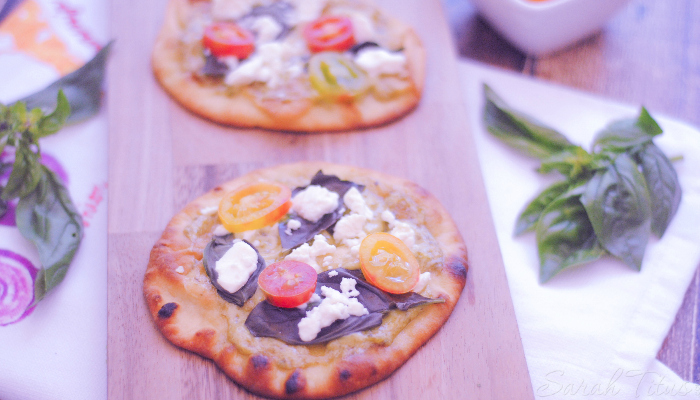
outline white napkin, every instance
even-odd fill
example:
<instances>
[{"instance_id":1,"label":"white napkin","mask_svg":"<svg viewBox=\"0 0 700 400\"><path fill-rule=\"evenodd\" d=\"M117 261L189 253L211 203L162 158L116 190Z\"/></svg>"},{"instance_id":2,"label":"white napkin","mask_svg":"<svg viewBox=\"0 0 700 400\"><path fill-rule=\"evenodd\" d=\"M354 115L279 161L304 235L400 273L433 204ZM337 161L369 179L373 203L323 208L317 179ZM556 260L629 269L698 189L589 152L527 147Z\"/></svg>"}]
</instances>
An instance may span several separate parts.
<instances>
[{"instance_id":1,"label":"white napkin","mask_svg":"<svg viewBox=\"0 0 700 400\"><path fill-rule=\"evenodd\" d=\"M528 202L558 176L537 174L538 161L521 155L490 135L484 128L481 117L484 103L482 86L485 82L511 106L556 129L572 141L588 149L595 133L614 119L637 117L640 107L623 105L579 92L488 68L469 62L461 62L460 70L472 131L476 138L477 148L529 370L536 398L584 398L613 396L617 398L655 398L700 397L700 386L684 381L655 358L674 320L693 275L700 262L700 131L649 110L665 132L654 141L670 157L682 155L684 160L674 163L683 191L683 198L677 213L662 239L652 239L647 247L641 271L637 272L611 258L563 271L545 284L538 284L539 264L534 233L513 237L516 218Z\"/></svg>"},{"instance_id":2,"label":"white napkin","mask_svg":"<svg viewBox=\"0 0 700 400\"><path fill-rule=\"evenodd\" d=\"M63 282L56 288L27 316L18 322L0 327L0 400L106 399L106 344L107 188L107 119L104 111L89 120L63 129L56 134L41 140L42 154L53 157L64 172L71 197L84 220L84 238ZM79 67L96 53L96 43L107 44L106 4L102 1L82 0L24 0L0 26L0 99L5 105L41 89L67 72L66 67ZM32 244L24 239L14 226L0 225L0 248L22 256L38 267L38 256ZM50 44L51 53L41 45Z\"/></svg>"}]
</instances>

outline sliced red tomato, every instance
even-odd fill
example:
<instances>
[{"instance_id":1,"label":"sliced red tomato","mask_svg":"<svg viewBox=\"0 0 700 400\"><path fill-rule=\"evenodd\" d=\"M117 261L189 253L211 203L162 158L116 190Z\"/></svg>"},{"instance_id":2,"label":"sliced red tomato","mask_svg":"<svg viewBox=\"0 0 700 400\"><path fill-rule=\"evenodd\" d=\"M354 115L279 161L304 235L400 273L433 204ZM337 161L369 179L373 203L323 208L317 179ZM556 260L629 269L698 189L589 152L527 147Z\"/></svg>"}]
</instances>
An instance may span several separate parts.
<instances>
[{"instance_id":1,"label":"sliced red tomato","mask_svg":"<svg viewBox=\"0 0 700 400\"><path fill-rule=\"evenodd\" d=\"M313 52L332 51L344 51L350 49L355 43L353 28L352 24L349 18L341 16L325 16L307 24L304 29L303 34L308 46L309 50Z\"/></svg>"},{"instance_id":2,"label":"sliced red tomato","mask_svg":"<svg viewBox=\"0 0 700 400\"><path fill-rule=\"evenodd\" d=\"M407 245L397 237L387 233L377 232L369 235L363 240L360 246L360 255L361 269L366 279L375 286L382 290L390 293L399 294L409 292L417 285L420 275L419 263Z\"/></svg>"},{"instance_id":3,"label":"sliced red tomato","mask_svg":"<svg viewBox=\"0 0 700 400\"><path fill-rule=\"evenodd\" d=\"M258 285L265 295L268 302L277 307L289 308L296 307L308 301L315 291L317 279L317 274L314 268L307 264L302 262L290 260L284 260L267 266L260 274L258 278Z\"/></svg>"},{"instance_id":4,"label":"sliced red tomato","mask_svg":"<svg viewBox=\"0 0 700 400\"><path fill-rule=\"evenodd\" d=\"M271 225L282 218L288 211L291 206L291 190L285 186L275 183L260 182L244 186L226 194L220 202L218 214L223 226L230 232L239 232L262 228Z\"/></svg>"},{"instance_id":5,"label":"sliced red tomato","mask_svg":"<svg viewBox=\"0 0 700 400\"><path fill-rule=\"evenodd\" d=\"M202 41L204 46L211 51L212 54L217 57L234 56L239 59L245 59L254 51L254 35L249 31L232 22L226 21L220 22L215 22L206 27L204 33Z\"/></svg>"}]
</instances>

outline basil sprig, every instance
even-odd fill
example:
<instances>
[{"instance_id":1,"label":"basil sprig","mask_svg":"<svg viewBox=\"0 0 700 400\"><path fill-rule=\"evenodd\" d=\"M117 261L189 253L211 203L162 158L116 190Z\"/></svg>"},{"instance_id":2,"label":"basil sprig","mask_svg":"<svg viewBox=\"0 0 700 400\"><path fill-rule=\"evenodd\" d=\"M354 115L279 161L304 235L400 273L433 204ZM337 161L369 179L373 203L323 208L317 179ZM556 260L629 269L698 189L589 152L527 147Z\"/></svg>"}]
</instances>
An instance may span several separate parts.
<instances>
[{"instance_id":1,"label":"basil sprig","mask_svg":"<svg viewBox=\"0 0 700 400\"><path fill-rule=\"evenodd\" d=\"M14 161L0 163L0 172L11 171L4 185L0 184L0 217L7 212L9 203L16 201L15 222L21 234L35 245L41 264L41 268L34 282L34 302L28 307L33 307L62 281L80 245L83 234L83 224L81 216L71 199L68 191L58 176L41 162L40 139L56 133L67 123L76 122L89 118L99 112L106 59L111 43L97 53L95 57L78 70L56 81L42 90L10 105L0 104L0 153L11 148L6 154L14 154Z\"/></svg>"},{"instance_id":2,"label":"basil sprig","mask_svg":"<svg viewBox=\"0 0 700 400\"><path fill-rule=\"evenodd\" d=\"M592 153L570 142L560 133L511 108L488 87L484 85L485 105L483 118L488 131L503 142L527 155L541 160L539 173L558 171L563 178L547 187L524 208L515 224L515 235L535 230L540 264L539 280L543 284L563 269L593 261L605 255L613 255L635 270L640 270L645 249L651 234L661 237L675 214L681 199L681 190L677 175L670 161L652 140L663 131L643 106L638 117L611 122L594 137Z\"/></svg>"}]
</instances>

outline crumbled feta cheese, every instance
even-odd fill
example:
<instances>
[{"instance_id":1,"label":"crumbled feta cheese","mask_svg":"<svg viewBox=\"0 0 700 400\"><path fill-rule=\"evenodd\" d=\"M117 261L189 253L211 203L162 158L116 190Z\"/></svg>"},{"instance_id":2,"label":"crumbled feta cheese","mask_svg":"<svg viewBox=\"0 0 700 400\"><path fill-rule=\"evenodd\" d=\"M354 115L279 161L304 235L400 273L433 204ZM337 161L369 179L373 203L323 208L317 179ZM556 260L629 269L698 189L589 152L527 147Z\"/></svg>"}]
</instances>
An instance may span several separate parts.
<instances>
[{"instance_id":1,"label":"crumbled feta cheese","mask_svg":"<svg viewBox=\"0 0 700 400\"><path fill-rule=\"evenodd\" d=\"M295 212L305 219L316 223L322 216L335 210L338 206L339 194L324 187L316 185L311 185L299 192L292 198L292 205L291 210Z\"/></svg>"},{"instance_id":2,"label":"crumbled feta cheese","mask_svg":"<svg viewBox=\"0 0 700 400\"><path fill-rule=\"evenodd\" d=\"M387 222L391 230L389 233L403 241L408 247L412 249L415 244L415 232L409 224L405 222L397 220L394 215L390 210L386 210L382 212L381 217L385 222Z\"/></svg>"},{"instance_id":3,"label":"crumbled feta cheese","mask_svg":"<svg viewBox=\"0 0 700 400\"><path fill-rule=\"evenodd\" d=\"M229 234L230 232L222 225L217 225L213 232L213 235L216 236L225 236Z\"/></svg>"},{"instance_id":4,"label":"crumbled feta cheese","mask_svg":"<svg viewBox=\"0 0 700 400\"><path fill-rule=\"evenodd\" d=\"M179 266L176 268L176 272L180 274L182 274L186 271L185 270L183 266Z\"/></svg>"},{"instance_id":5,"label":"crumbled feta cheese","mask_svg":"<svg viewBox=\"0 0 700 400\"><path fill-rule=\"evenodd\" d=\"M224 80L225 84L231 86L244 86L256 82L261 82L266 83L268 87L275 88L303 70L302 61L300 57L301 51L301 47L291 45L287 42L280 42L275 41L261 44L260 44L253 55L246 59L236 68L231 70L226 76Z\"/></svg>"},{"instance_id":6,"label":"crumbled feta cheese","mask_svg":"<svg viewBox=\"0 0 700 400\"><path fill-rule=\"evenodd\" d=\"M287 235L292 235L292 231L293 231L301 227L301 225L302 225L300 221L295 219L290 219L287 223L285 231L286 236Z\"/></svg>"},{"instance_id":7,"label":"crumbled feta cheese","mask_svg":"<svg viewBox=\"0 0 700 400\"><path fill-rule=\"evenodd\" d=\"M374 214L367 204L364 198L360 192L357 188L353 186L352 188L347 191L343 197L344 204L354 213L359 214L363 216L368 220L373 218Z\"/></svg>"},{"instance_id":8,"label":"crumbled feta cheese","mask_svg":"<svg viewBox=\"0 0 700 400\"><path fill-rule=\"evenodd\" d=\"M256 18L252 23L251 28L256 34L256 40L258 44L270 42L276 39L284 28L278 23L276 19L268 15L264 15Z\"/></svg>"},{"instance_id":9,"label":"crumbled feta cheese","mask_svg":"<svg viewBox=\"0 0 700 400\"><path fill-rule=\"evenodd\" d=\"M338 275L338 272L336 270L333 270L329 271L328 275L329 277L333 277Z\"/></svg>"},{"instance_id":10,"label":"crumbled feta cheese","mask_svg":"<svg viewBox=\"0 0 700 400\"><path fill-rule=\"evenodd\" d=\"M243 241L236 241L233 245L215 264L215 269L218 275L217 281L219 285L229 292L233 293L239 290L246 283L257 267L258 257L256 251L249 245Z\"/></svg>"},{"instance_id":11,"label":"crumbled feta cheese","mask_svg":"<svg viewBox=\"0 0 700 400\"><path fill-rule=\"evenodd\" d=\"M333 257L331 256L325 256L322 262L323 267L327 269L329 268L333 260Z\"/></svg>"},{"instance_id":12,"label":"crumbled feta cheese","mask_svg":"<svg viewBox=\"0 0 700 400\"><path fill-rule=\"evenodd\" d=\"M381 75L400 75L406 72L406 56L402 53L398 53L390 52L380 48L375 47L371 47L360 51L355 58L355 63L371 77L375 78Z\"/></svg>"},{"instance_id":13,"label":"crumbled feta cheese","mask_svg":"<svg viewBox=\"0 0 700 400\"><path fill-rule=\"evenodd\" d=\"M335 225L333 237L338 243L348 239L363 238L367 235L364 230L364 226L366 222L366 218L362 215L352 213L354 214L349 214L341 218Z\"/></svg>"},{"instance_id":14,"label":"crumbled feta cheese","mask_svg":"<svg viewBox=\"0 0 700 400\"><path fill-rule=\"evenodd\" d=\"M359 316L368 314L368 311L354 296L360 293L355 289L356 280L352 279L344 278L355 282L353 283L346 283L346 288L351 288L352 290L340 292L331 288L324 286L321 287L321 292L324 297L319 305L307 312L306 316L298 323L300 339L304 341L310 341L316 338L321 329L332 324L335 320L346 319L352 315Z\"/></svg>"},{"instance_id":15,"label":"crumbled feta cheese","mask_svg":"<svg viewBox=\"0 0 700 400\"><path fill-rule=\"evenodd\" d=\"M216 214L218 211L218 206L212 206L208 207L205 207L201 209L200 210L200 214L209 216L212 215Z\"/></svg>"},{"instance_id":16,"label":"crumbled feta cheese","mask_svg":"<svg viewBox=\"0 0 700 400\"><path fill-rule=\"evenodd\" d=\"M347 296L354 297L359 295L360 293L356 288L357 281L355 279L343 277L341 281L340 287L342 294Z\"/></svg>"},{"instance_id":17,"label":"crumbled feta cheese","mask_svg":"<svg viewBox=\"0 0 700 400\"><path fill-rule=\"evenodd\" d=\"M344 10L340 13L348 17L351 21L353 29L353 33L356 43L361 43L375 40L376 33L375 31L373 22L363 13L352 10Z\"/></svg>"},{"instance_id":18,"label":"crumbled feta cheese","mask_svg":"<svg viewBox=\"0 0 700 400\"><path fill-rule=\"evenodd\" d=\"M416 285L413 289L412 291L417 293L423 290L427 285L429 280L430 280L431 276L430 272L425 272L420 274L418 283Z\"/></svg>"},{"instance_id":19,"label":"crumbled feta cheese","mask_svg":"<svg viewBox=\"0 0 700 400\"><path fill-rule=\"evenodd\" d=\"M333 253L336 249L336 247L328 243L324 235L319 234L314 237L313 245L305 243L293 250L290 254L285 257L285 260L293 260L303 262L312 266L317 272L321 272L321 268L317 262L317 257Z\"/></svg>"}]
</instances>

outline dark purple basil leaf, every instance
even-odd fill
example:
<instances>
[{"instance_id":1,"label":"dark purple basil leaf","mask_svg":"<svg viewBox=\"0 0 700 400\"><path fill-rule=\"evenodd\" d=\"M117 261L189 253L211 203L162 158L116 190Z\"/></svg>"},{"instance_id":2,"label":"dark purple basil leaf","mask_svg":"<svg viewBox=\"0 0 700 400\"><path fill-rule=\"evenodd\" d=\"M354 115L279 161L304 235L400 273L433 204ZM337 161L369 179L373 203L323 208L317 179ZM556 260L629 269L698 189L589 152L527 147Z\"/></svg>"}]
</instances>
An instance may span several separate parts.
<instances>
[{"instance_id":1,"label":"dark purple basil leaf","mask_svg":"<svg viewBox=\"0 0 700 400\"><path fill-rule=\"evenodd\" d=\"M252 247L256 252L258 256L257 268L249 278L242 288L232 294L218 284L218 274L215 268L216 263L235 243L242 239L234 239L233 234L224 236L216 237L205 247L203 255L203 261L206 272L219 295L227 301L235 304L240 307L251 297L253 296L257 289L258 276L266 266L265 261L254 246L248 242L244 240L243 241Z\"/></svg>"},{"instance_id":2,"label":"dark purple basil leaf","mask_svg":"<svg viewBox=\"0 0 700 400\"><path fill-rule=\"evenodd\" d=\"M205 75L215 77L223 77L229 72L229 68L227 64L218 60L214 55L208 54L205 58L205 64L201 72Z\"/></svg>"},{"instance_id":3,"label":"dark purple basil leaf","mask_svg":"<svg viewBox=\"0 0 700 400\"><path fill-rule=\"evenodd\" d=\"M291 249L309 241L317 234L332 227L342 216L345 209L342 199L347 191L354 187L361 191L365 190L363 186L350 181L344 181L334 175L325 175L322 171L318 171L308 186L300 187L295 188L292 192L293 197L299 192L312 185L318 185L335 192L339 195L340 200L337 208L332 212L324 215L319 221L313 222L306 220L295 213L291 213L292 217L278 225L281 244L284 249ZM287 225L290 219L296 219L302 224L298 229L291 231L291 235L286 235Z\"/></svg>"},{"instance_id":4,"label":"dark purple basil leaf","mask_svg":"<svg viewBox=\"0 0 700 400\"><path fill-rule=\"evenodd\" d=\"M352 316L344 320L339 320L321 330L316 338L310 341L302 341L299 336L298 329L298 324L306 315L306 311L296 308L281 308L273 306L266 301L261 302L252 310L245 323L250 332L257 337L272 337L283 341L288 344L305 345L324 343L352 333L368 330L380 325L383 315L395 308L404 311L412 307L432 303L442 302L442 299L429 299L414 293L402 295L389 295L364 280L362 272L358 270L352 271L340 268L333 270L338 273L330 277L330 271L321 272L317 278L316 294L321 295L321 287L325 286L341 292L340 285L343 278L351 278L357 281L355 288L361 293L356 297L370 313L362 316Z\"/></svg>"}]
</instances>

